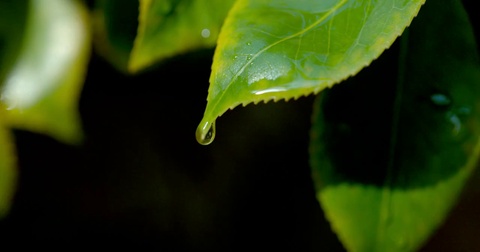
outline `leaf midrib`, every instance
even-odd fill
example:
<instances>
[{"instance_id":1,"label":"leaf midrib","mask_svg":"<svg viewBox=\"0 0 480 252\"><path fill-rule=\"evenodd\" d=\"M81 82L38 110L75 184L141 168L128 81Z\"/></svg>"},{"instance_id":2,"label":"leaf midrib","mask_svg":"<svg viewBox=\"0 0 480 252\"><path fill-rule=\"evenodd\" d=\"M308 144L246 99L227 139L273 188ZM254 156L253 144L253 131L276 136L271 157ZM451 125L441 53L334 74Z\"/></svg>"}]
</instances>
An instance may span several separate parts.
<instances>
[{"instance_id":1,"label":"leaf midrib","mask_svg":"<svg viewBox=\"0 0 480 252\"><path fill-rule=\"evenodd\" d=\"M378 247L386 234L386 229L391 217L391 200L394 175L394 170L396 151L398 136L398 126L400 118L400 112L403 100L403 85L405 84L406 64L408 52L409 41L408 30L406 30L401 37L400 44L398 74L395 91L396 95L394 99L390 144L389 149L389 158L387 166L386 177L380 203L380 212L376 238L376 251L381 251L382 247Z\"/></svg>"}]
</instances>

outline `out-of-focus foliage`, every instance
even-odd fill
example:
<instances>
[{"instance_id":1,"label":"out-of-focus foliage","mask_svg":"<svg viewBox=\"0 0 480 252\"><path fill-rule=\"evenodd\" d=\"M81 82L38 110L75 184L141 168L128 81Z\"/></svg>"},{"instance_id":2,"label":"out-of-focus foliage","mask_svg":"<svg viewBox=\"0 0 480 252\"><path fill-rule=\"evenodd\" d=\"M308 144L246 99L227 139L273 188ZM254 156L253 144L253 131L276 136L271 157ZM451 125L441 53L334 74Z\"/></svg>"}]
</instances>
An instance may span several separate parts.
<instances>
[{"instance_id":1,"label":"out-of-focus foliage","mask_svg":"<svg viewBox=\"0 0 480 252\"><path fill-rule=\"evenodd\" d=\"M67 143L80 143L82 136L82 132L78 108L78 100L83 83L90 54L91 39L88 14L82 3L75 0L33 0L29 1L2 1L0 15L0 52L9 52L0 54L1 70L3 75L0 92L1 96L1 101L0 125L2 133L0 155L3 160L1 171L6 173L0 181L1 201L11 197L13 181L15 170L7 165L14 165L9 160L15 160L11 147L13 143L4 131L12 128L28 130L49 135Z\"/></svg>"},{"instance_id":2,"label":"out-of-focus foliage","mask_svg":"<svg viewBox=\"0 0 480 252\"><path fill-rule=\"evenodd\" d=\"M8 124L17 128L22 128L50 135L64 141L78 143L82 135L77 107L80 94L90 53L90 36L88 14L82 5L78 2L70 0L58 0L40 1L31 1L24 37L25 41L18 58L9 74L2 91L2 102L9 108L8 119Z\"/></svg>"},{"instance_id":3,"label":"out-of-focus foliage","mask_svg":"<svg viewBox=\"0 0 480 252\"><path fill-rule=\"evenodd\" d=\"M333 228L349 251L416 251L445 220L476 165L480 151L480 65L472 28L460 2L456 0L429 1L400 42L398 70L396 74L380 72L383 66L374 64L368 71L338 88L321 93L317 102L312 132L311 153L312 167L317 189L317 196Z\"/></svg>"},{"instance_id":4,"label":"out-of-focus foliage","mask_svg":"<svg viewBox=\"0 0 480 252\"><path fill-rule=\"evenodd\" d=\"M99 0L96 4L94 13L96 33L96 43L100 52L118 68L127 72L135 73L173 56L204 48L212 48L216 43L220 28L230 8L235 0L171 0L163 1L147 0L133 1Z\"/></svg>"},{"instance_id":5,"label":"out-of-focus foliage","mask_svg":"<svg viewBox=\"0 0 480 252\"><path fill-rule=\"evenodd\" d=\"M228 12L235 0L169 0L165 1L147 0L140 0L140 10L138 34L135 40L134 46L129 64L129 71L136 72L157 62L169 57L202 48L211 48L216 44L219 32L225 18Z\"/></svg>"},{"instance_id":6,"label":"out-of-focus foliage","mask_svg":"<svg viewBox=\"0 0 480 252\"><path fill-rule=\"evenodd\" d=\"M8 212L10 208L10 204L13 196L16 182L17 173L15 165L15 158L13 142L12 138L9 131L6 128L4 124L3 118L1 117L0 118L0 218L3 218ZM4 114L3 112L0 112L0 116Z\"/></svg>"},{"instance_id":7,"label":"out-of-focus foliage","mask_svg":"<svg viewBox=\"0 0 480 252\"><path fill-rule=\"evenodd\" d=\"M127 71L130 55L137 32L139 9L139 1L137 0L120 1L116 0L98 0L94 2L94 9L92 15L92 20L94 31L94 43L96 51L117 68L127 73Z\"/></svg>"},{"instance_id":8,"label":"out-of-focus foliage","mask_svg":"<svg viewBox=\"0 0 480 252\"><path fill-rule=\"evenodd\" d=\"M0 2L0 87L4 82L7 74L12 67L12 63L16 60L22 44L26 18L28 7L28 1L8 0L4 0Z\"/></svg>"}]
</instances>

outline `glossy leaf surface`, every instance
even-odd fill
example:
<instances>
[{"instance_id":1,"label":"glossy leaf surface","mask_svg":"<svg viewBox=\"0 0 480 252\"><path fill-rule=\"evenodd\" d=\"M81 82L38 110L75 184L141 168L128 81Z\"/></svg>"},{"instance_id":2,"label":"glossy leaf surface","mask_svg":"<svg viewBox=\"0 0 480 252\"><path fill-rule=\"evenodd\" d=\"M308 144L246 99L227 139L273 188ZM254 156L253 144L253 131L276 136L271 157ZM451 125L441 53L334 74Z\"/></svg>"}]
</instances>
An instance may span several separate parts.
<instances>
[{"instance_id":1,"label":"glossy leaf surface","mask_svg":"<svg viewBox=\"0 0 480 252\"><path fill-rule=\"evenodd\" d=\"M12 198L14 193L14 189L17 175L17 171L15 165L16 164L15 160L16 160L14 152L13 139L9 131L5 127L4 121L4 117L2 112L0 112L0 219L4 217L7 214L10 207Z\"/></svg>"},{"instance_id":2,"label":"glossy leaf surface","mask_svg":"<svg viewBox=\"0 0 480 252\"><path fill-rule=\"evenodd\" d=\"M410 23L425 0L392 0L378 1L356 0L336 0L320 1L298 0L277 1L273 0L238 0L229 14L222 29L214 57L206 108L204 117L199 127L198 137L203 138L211 124L228 109L239 105L254 102L294 98L318 92L355 74L377 57L397 38Z\"/></svg>"},{"instance_id":3,"label":"glossy leaf surface","mask_svg":"<svg viewBox=\"0 0 480 252\"><path fill-rule=\"evenodd\" d=\"M445 219L477 163L480 152L480 66L473 35L467 16L458 0L428 1L401 41L398 73L394 64L398 51L388 51L369 67L347 82L322 93L317 101L312 132L311 162L318 198L333 228L348 251L416 251Z\"/></svg>"},{"instance_id":4,"label":"glossy leaf surface","mask_svg":"<svg viewBox=\"0 0 480 252\"><path fill-rule=\"evenodd\" d=\"M129 67L131 72L136 72L145 68L168 57L194 50L204 48L212 48L216 43L219 31L228 12L235 0L168 0L164 1L146 0L140 0L140 13L138 33L131 56Z\"/></svg>"},{"instance_id":5,"label":"glossy leaf surface","mask_svg":"<svg viewBox=\"0 0 480 252\"><path fill-rule=\"evenodd\" d=\"M26 26L25 40L18 59L9 75L2 92L2 100L9 108L8 119L7 123L11 126L48 134L62 140L70 142L78 142L81 136L80 120L77 109L78 99L84 79L84 75L90 54L90 36L88 18L85 8L79 2L72 0L50 0L48 1L32 1L30 6L28 22Z\"/></svg>"}]
</instances>

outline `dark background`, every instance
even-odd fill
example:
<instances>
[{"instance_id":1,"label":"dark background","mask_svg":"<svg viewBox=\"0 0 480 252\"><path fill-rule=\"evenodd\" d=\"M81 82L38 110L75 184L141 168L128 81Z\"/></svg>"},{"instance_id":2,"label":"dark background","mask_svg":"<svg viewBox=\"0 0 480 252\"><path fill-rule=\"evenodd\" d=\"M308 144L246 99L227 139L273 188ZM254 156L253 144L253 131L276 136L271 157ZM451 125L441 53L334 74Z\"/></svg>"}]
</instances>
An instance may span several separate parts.
<instances>
[{"instance_id":1,"label":"dark background","mask_svg":"<svg viewBox=\"0 0 480 252\"><path fill-rule=\"evenodd\" d=\"M114 249L129 246L158 251L228 251L262 249L292 251L344 251L331 230L315 197L308 161L308 145L311 113L314 96L304 97L295 101L250 105L229 111L217 120L217 137L210 146L200 146L195 139L195 130L202 117L205 106L213 50L204 50L173 58L138 76L127 76L117 71L100 57L93 53L80 103L80 107L85 133L85 142L80 146L65 145L47 136L16 130L15 135L18 150L20 175L19 185L10 215L0 222L0 241L2 248L12 244L17 248L26 246L49 247L107 246ZM421 251L480 251L480 173L478 169L458 204L444 224ZM479 42L478 16L471 15ZM473 12L473 1L466 0L466 8Z\"/></svg>"}]
</instances>

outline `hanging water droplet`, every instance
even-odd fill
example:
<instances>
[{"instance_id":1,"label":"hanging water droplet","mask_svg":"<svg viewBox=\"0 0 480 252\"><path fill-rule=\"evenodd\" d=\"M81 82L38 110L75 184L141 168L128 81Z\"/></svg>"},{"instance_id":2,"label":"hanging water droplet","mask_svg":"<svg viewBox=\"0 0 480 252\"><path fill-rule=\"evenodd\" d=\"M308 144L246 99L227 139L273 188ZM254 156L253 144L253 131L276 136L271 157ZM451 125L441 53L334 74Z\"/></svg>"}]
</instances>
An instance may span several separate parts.
<instances>
[{"instance_id":1,"label":"hanging water droplet","mask_svg":"<svg viewBox=\"0 0 480 252\"><path fill-rule=\"evenodd\" d=\"M215 137L215 121L211 122L205 121L202 120L196 131L196 136L197 142L201 144L202 145L208 145L212 143Z\"/></svg>"}]
</instances>

